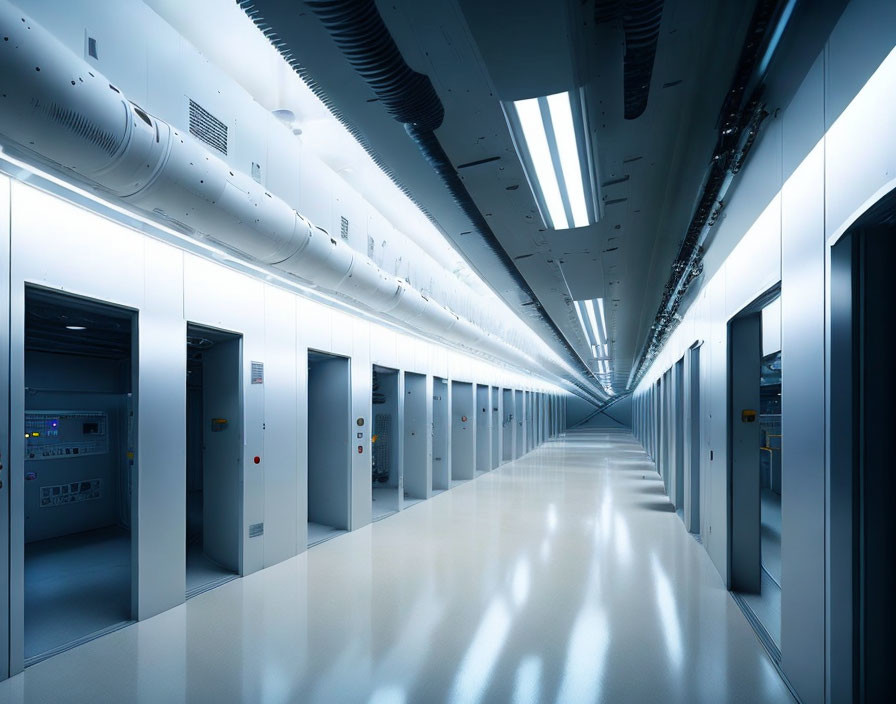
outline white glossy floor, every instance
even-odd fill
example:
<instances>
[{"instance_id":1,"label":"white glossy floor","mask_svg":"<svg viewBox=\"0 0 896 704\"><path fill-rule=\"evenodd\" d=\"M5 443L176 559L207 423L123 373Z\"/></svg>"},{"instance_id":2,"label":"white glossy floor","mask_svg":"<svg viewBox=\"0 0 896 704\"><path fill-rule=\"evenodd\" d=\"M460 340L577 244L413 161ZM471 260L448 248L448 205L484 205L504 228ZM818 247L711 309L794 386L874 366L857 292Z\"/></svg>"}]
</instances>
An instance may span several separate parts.
<instances>
[{"instance_id":1,"label":"white glossy floor","mask_svg":"<svg viewBox=\"0 0 896 704\"><path fill-rule=\"evenodd\" d=\"M0 685L0 702L51 701L84 702L430 702L786 702L790 695L701 546L686 531L658 488L662 484L631 435L610 431L587 431L547 444L526 457L389 518L317 546L298 558L196 597L187 604L43 662Z\"/></svg>"}]
</instances>

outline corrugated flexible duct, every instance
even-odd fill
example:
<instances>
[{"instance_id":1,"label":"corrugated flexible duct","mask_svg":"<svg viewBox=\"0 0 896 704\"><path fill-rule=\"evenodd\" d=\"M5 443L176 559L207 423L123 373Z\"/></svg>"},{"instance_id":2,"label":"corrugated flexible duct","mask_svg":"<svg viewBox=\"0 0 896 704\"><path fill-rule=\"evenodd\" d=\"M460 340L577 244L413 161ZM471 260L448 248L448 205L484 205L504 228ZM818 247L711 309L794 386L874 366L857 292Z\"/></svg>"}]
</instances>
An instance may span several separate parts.
<instances>
[{"instance_id":1,"label":"corrugated flexible duct","mask_svg":"<svg viewBox=\"0 0 896 704\"><path fill-rule=\"evenodd\" d=\"M31 158L155 218L203 235L264 264L270 265L392 317L420 331L527 368L541 366L562 378L572 372L558 360L533 356L466 321L378 267L375 263L309 222L286 203L245 174L232 169L197 140L131 103L113 84L26 15L4 0L0 6L0 137Z\"/></svg>"}]
</instances>

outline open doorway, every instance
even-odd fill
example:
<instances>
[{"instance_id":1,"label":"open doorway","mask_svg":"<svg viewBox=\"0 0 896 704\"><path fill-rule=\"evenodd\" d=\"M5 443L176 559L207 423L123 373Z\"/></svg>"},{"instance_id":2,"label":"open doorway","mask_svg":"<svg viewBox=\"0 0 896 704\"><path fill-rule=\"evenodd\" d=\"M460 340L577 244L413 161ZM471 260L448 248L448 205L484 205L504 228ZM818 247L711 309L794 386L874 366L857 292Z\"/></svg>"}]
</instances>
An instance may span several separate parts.
<instances>
[{"instance_id":1,"label":"open doorway","mask_svg":"<svg viewBox=\"0 0 896 704\"><path fill-rule=\"evenodd\" d=\"M502 407L503 411L502 426L502 462L512 461L514 455L514 435L515 427L513 390L504 388L502 391Z\"/></svg>"},{"instance_id":2,"label":"open doorway","mask_svg":"<svg viewBox=\"0 0 896 704\"><path fill-rule=\"evenodd\" d=\"M240 335L188 323L186 342L187 364L186 395L186 597L190 598L222 584L240 573L240 543L242 519L243 445L241 362L242 339Z\"/></svg>"},{"instance_id":3,"label":"open doorway","mask_svg":"<svg viewBox=\"0 0 896 704\"><path fill-rule=\"evenodd\" d=\"M349 528L350 504L351 451L353 443L348 441L351 430L350 381L350 359L339 356L308 350L308 508L308 547L312 546L346 532Z\"/></svg>"},{"instance_id":4,"label":"open doorway","mask_svg":"<svg viewBox=\"0 0 896 704\"><path fill-rule=\"evenodd\" d=\"M700 526L701 476L700 471L701 447L700 378L700 343L695 343L687 353L686 373L685 432L685 450L684 454L686 470L685 501L685 524L690 533L700 534Z\"/></svg>"},{"instance_id":5,"label":"open doorway","mask_svg":"<svg viewBox=\"0 0 896 704\"><path fill-rule=\"evenodd\" d=\"M476 455L476 474L480 475L490 470L491 446L491 438L490 423L491 417L490 386L476 385L476 431L475 435Z\"/></svg>"},{"instance_id":6,"label":"open doorway","mask_svg":"<svg viewBox=\"0 0 896 704\"><path fill-rule=\"evenodd\" d=\"M374 365L372 373L372 406L373 426L371 438L372 500L372 520L379 520L400 510L402 481L401 476L400 447L397 439L402 436L399 420L399 370Z\"/></svg>"},{"instance_id":7,"label":"open doorway","mask_svg":"<svg viewBox=\"0 0 896 704\"><path fill-rule=\"evenodd\" d=\"M404 380L404 422L403 435L404 441L403 458L404 508L427 498L431 489L431 482L428 471L429 467L427 441L430 431L427 420L427 408L426 375L405 371Z\"/></svg>"},{"instance_id":8,"label":"open doorway","mask_svg":"<svg viewBox=\"0 0 896 704\"><path fill-rule=\"evenodd\" d=\"M827 425L829 437L827 531L826 619L829 680L827 690L832 701L872 702L885 701L892 697L893 664L896 659L896 564L892 557L892 547L896 542L896 522L893 518L893 498L896 493L896 474L893 470L892 407L896 379L891 340L892 303L896 289L891 265L896 257L896 191L891 192L860 217L838 240L830 251L830 355L828 368L829 402Z\"/></svg>"},{"instance_id":9,"label":"open doorway","mask_svg":"<svg viewBox=\"0 0 896 704\"><path fill-rule=\"evenodd\" d=\"M781 526L782 501L781 486L781 370L780 289L776 286L738 314L728 323L729 387L729 586L749 612L754 626L774 650L780 650L782 569L781 558L782 531Z\"/></svg>"},{"instance_id":10,"label":"open doorway","mask_svg":"<svg viewBox=\"0 0 896 704\"><path fill-rule=\"evenodd\" d=\"M25 321L24 602L24 653L26 666L115 629L132 621L132 520L136 497L134 465L136 454L135 382L136 376L136 313L118 307L34 287L25 287Z\"/></svg>"},{"instance_id":11,"label":"open doorway","mask_svg":"<svg viewBox=\"0 0 896 704\"><path fill-rule=\"evenodd\" d=\"M499 395L500 391L498 387L491 387L491 393L489 401L490 415L490 469L494 469L498 467L500 463L500 446L501 420L499 412Z\"/></svg>"},{"instance_id":12,"label":"open doorway","mask_svg":"<svg viewBox=\"0 0 896 704\"><path fill-rule=\"evenodd\" d=\"M475 477L476 456L475 411L475 402L473 384L465 382L452 381L451 408L451 475L452 485L467 481Z\"/></svg>"},{"instance_id":13,"label":"open doorway","mask_svg":"<svg viewBox=\"0 0 896 704\"><path fill-rule=\"evenodd\" d=\"M684 405L685 401L684 392L684 359L682 358L673 366L673 388L672 409L673 413L671 429L673 434L673 450L671 457L673 463L672 472L674 476L674 483L673 503L679 517L684 520L685 489L684 468Z\"/></svg>"},{"instance_id":14,"label":"open doorway","mask_svg":"<svg viewBox=\"0 0 896 704\"><path fill-rule=\"evenodd\" d=\"M450 488L451 484L450 448L450 424L448 399L449 389L447 380L439 377L433 377L432 416L432 494L440 493Z\"/></svg>"}]
</instances>

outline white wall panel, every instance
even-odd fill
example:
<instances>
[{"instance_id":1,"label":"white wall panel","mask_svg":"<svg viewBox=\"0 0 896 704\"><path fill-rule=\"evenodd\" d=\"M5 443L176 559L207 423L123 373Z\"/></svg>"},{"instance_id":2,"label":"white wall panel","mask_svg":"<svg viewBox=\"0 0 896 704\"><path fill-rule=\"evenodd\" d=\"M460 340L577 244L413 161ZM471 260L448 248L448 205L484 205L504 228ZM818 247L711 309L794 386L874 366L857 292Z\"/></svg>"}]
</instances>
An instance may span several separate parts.
<instances>
[{"instance_id":1,"label":"white wall panel","mask_svg":"<svg viewBox=\"0 0 896 704\"><path fill-rule=\"evenodd\" d=\"M364 320L351 318L340 312L334 320L334 343L337 336L335 332L336 328L344 324L351 336L351 381L352 399L351 426L346 429L347 441L352 445L351 494L350 518L349 529L354 530L370 523L372 519L371 448L370 438L373 431L373 425L371 413L372 383L370 352L371 324ZM364 418L364 426L360 428L355 424L358 418ZM359 430L363 432L363 439L358 441L355 434ZM362 445L363 452L357 452L357 445Z\"/></svg>"},{"instance_id":2,"label":"white wall panel","mask_svg":"<svg viewBox=\"0 0 896 704\"><path fill-rule=\"evenodd\" d=\"M147 239L145 243L145 267L146 295L138 314L139 325L138 340L139 344L137 482L137 563L132 566L137 576L136 618L142 619L156 614L184 601L186 470L186 328L182 317L183 295L183 254L175 249Z\"/></svg>"},{"instance_id":3,"label":"white wall panel","mask_svg":"<svg viewBox=\"0 0 896 704\"><path fill-rule=\"evenodd\" d=\"M397 348L399 334L392 330L381 326L371 326L370 331L370 356L372 364L376 364L393 368L401 368L400 357Z\"/></svg>"},{"instance_id":4,"label":"white wall panel","mask_svg":"<svg viewBox=\"0 0 896 704\"><path fill-rule=\"evenodd\" d=\"M896 181L896 132L891 128L896 121L896 102L892 97L896 87L896 50L895 48L873 74L863 89L850 103L829 129L825 137L826 217L826 232L828 236L840 230L881 195L891 189Z\"/></svg>"},{"instance_id":5,"label":"white wall panel","mask_svg":"<svg viewBox=\"0 0 896 704\"><path fill-rule=\"evenodd\" d=\"M327 307L315 301L300 298L297 303L298 327L299 334L304 340L308 349L327 351L332 349L332 329L330 311Z\"/></svg>"},{"instance_id":6,"label":"white wall panel","mask_svg":"<svg viewBox=\"0 0 896 704\"><path fill-rule=\"evenodd\" d=\"M271 566L298 553L296 501L298 492L298 385L297 374L296 297L284 290L268 286L264 288L264 337L265 346L264 441L262 458L264 467L264 566Z\"/></svg>"},{"instance_id":7,"label":"white wall panel","mask_svg":"<svg viewBox=\"0 0 896 704\"><path fill-rule=\"evenodd\" d=\"M337 310L325 309L330 322L331 332L331 339L329 350L333 353L349 357L355 353L355 340L356 324L364 322L355 319L342 311ZM362 343L364 357L369 359L369 337L365 337Z\"/></svg>"},{"instance_id":8,"label":"white wall panel","mask_svg":"<svg viewBox=\"0 0 896 704\"><path fill-rule=\"evenodd\" d=\"M780 280L781 197L777 194L762 212L734 249L725 263L725 285L726 315L729 319Z\"/></svg>"},{"instance_id":9,"label":"white wall panel","mask_svg":"<svg viewBox=\"0 0 896 704\"><path fill-rule=\"evenodd\" d=\"M296 335L295 360L297 396L294 400L297 420L296 435L296 450L297 456L296 477L297 491L294 497L294 509L296 517L296 544L297 552L301 553L307 548L308 536L307 532L308 512L308 431L309 425L308 400L308 369L307 314L308 300L296 297Z\"/></svg>"}]
</instances>

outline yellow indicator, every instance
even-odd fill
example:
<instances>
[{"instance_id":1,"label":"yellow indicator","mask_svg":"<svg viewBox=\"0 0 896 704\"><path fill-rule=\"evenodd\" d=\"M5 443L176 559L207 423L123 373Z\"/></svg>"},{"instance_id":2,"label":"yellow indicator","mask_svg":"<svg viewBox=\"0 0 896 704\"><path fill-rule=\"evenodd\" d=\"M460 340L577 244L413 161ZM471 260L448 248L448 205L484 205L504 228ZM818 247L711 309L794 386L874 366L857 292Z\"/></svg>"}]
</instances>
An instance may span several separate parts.
<instances>
[{"instance_id":1,"label":"yellow indicator","mask_svg":"<svg viewBox=\"0 0 896 704\"><path fill-rule=\"evenodd\" d=\"M128 451L130 452L127 452L127 458L130 459L134 459L134 454L132 451Z\"/></svg>"},{"instance_id":2,"label":"yellow indicator","mask_svg":"<svg viewBox=\"0 0 896 704\"><path fill-rule=\"evenodd\" d=\"M33 432L32 435L34 437L39 437L39 432Z\"/></svg>"}]
</instances>

